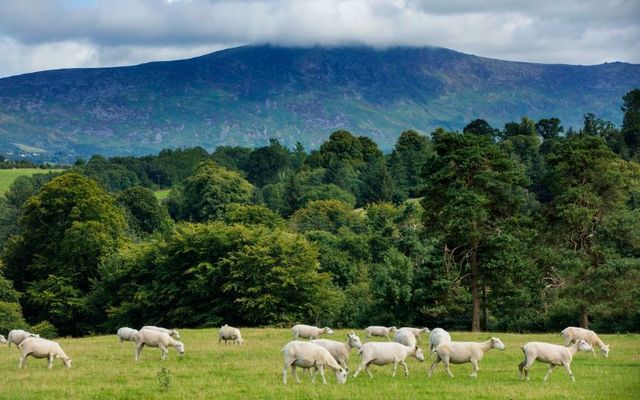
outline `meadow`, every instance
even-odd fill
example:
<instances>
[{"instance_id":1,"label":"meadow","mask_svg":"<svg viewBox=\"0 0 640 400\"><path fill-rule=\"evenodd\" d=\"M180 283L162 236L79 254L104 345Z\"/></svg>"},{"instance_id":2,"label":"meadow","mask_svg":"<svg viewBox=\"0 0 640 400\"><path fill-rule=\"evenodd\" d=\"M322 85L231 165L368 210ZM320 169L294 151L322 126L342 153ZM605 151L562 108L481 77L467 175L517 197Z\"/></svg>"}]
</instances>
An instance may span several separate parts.
<instances>
[{"instance_id":1,"label":"meadow","mask_svg":"<svg viewBox=\"0 0 640 400\"><path fill-rule=\"evenodd\" d=\"M8 191L9 187L17 177L22 176L30 176L39 173L55 172L58 170L51 170L36 168L26 168L22 169L0 169L0 195L1 195Z\"/></svg>"},{"instance_id":2,"label":"meadow","mask_svg":"<svg viewBox=\"0 0 640 400\"><path fill-rule=\"evenodd\" d=\"M547 365L540 363L533 364L530 382L518 380L517 365L523 358L520 346L527 341L561 342L560 334L452 333L454 340L485 340L492 336L499 336L506 345L505 351L491 350L480 363L480 370L478 379L469 378L471 364L453 365L454 378L448 378L441 364L432 378L428 378L426 372L432 360L421 363L412 358L408 360L411 375L404 377L399 366L397 378L391 376L391 366L371 367L374 377L370 378L364 373L354 379L350 375L346 385L337 385L332 370L327 373L328 385L311 384L309 374L301 374L302 383L297 385L289 373L289 384L282 385L282 346L292 338L289 329L242 329L245 346L217 344L217 329L179 330L187 352L182 358L171 348L167 362L161 362L159 349L144 348L140 363L133 360L133 343L119 344L115 334L75 339L62 338L57 341L74 361L71 369L65 369L57 359L52 370L47 370L47 361L28 358L26 369L18 370L19 351L15 348L0 348L0 364L4 373L0 385L0 399L208 399L213 398L236 399L411 399L416 398L473 399L606 399L640 398L640 335L600 335L604 342L612 344L609 359L580 352L574 358L572 367L577 383L572 383L563 368L556 368L546 384L542 381ZM360 358L353 350L350 361L350 372L354 373ZM341 341L346 335L346 330L339 330L330 338ZM364 333L358 329L358 333L363 339Z\"/></svg>"}]
</instances>

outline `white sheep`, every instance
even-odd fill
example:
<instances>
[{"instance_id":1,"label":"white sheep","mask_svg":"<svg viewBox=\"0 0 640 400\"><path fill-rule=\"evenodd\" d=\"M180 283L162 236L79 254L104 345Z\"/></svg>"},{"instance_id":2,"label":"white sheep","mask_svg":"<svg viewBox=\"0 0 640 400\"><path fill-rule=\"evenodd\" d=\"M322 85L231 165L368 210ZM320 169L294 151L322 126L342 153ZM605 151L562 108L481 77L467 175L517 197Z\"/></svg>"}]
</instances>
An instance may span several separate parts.
<instances>
[{"instance_id":1,"label":"white sheep","mask_svg":"<svg viewBox=\"0 0 640 400\"><path fill-rule=\"evenodd\" d=\"M153 330L165 333L177 340L180 340L180 336L178 331L174 329L167 329L162 327L152 326L143 326L141 329Z\"/></svg>"},{"instance_id":2,"label":"white sheep","mask_svg":"<svg viewBox=\"0 0 640 400\"><path fill-rule=\"evenodd\" d=\"M306 325L302 324L294 325L291 330L293 334L293 339L295 340L299 338L312 339L318 339L321 334L325 333L331 335L334 333L332 329L328 327L320 328L313 326Z\"/></svg>"},{"instance_id":3,"label":"white sheep","mask_svg":"<svg viewBox=\"0 0 640 400\"><path fill-rule=\"evenodd\" d=\"M579 340L583 340L590 344L593 347L598 346L602 353L605 358L608 358L609 350L609 345L604 343L598 336L594 331L582 328L576 327L567 327L560 333L563 337L565 346L569 345L575 341ZM594 357L596 356L595 350L593 353Z\"/></svg>"},{"instance_id":4,"label":"white sheep","mask_svg":"<svg viewBox=\"0 0 640 400\"><path fill-rule=\"evenodd\" d=\"M348 364L350 353L352 348L360 349L362 345L359 337L353 332L348 333L346 342L341 342L325 339L319 339L313 340L310 342L326 348L335 359L344 369L348 371Z\"/></svg>"},{"instance_id":5,"label":"white sheep","mask_svg":"<svg viewBox=\"0 0 640 400\"><path fill-rule=\"evenodd\" d=\"M185 353L185 348L183 343L173 339L169 334L155 330L142 328L135 337L136 347L135 345L134 357L136 361L139 361L141 352L144 346L155 347L161 349L161 360L166 360L168 352L167 346L173 346L181 356Z\"/></svg>"},{"instance_id":6,"label":"white sheep","mask_svg":"<svg viewBox=\"0 0 640 400\"><path fill-rule=\"evenodd\" d=\"M28 337L19 344L18 347L20 349L21 353L19 364L19 368L21 368L25 365L27 356L31 356L35 358L48 358L48 369L52 368L54 358L60 358L65 366L70 369L72 360L65 353L57 342L52 341L45 339L33 337Z\"/></svg>"},{"instance_id":7,"label":"white sheep","mask_svg":"<svg viewBox=\"0 0 640 400\"><path fill-rule=\"evenodd\" d=\"M494 348L504 350L505 346L499 338L494 337L484 342L448 342L442 343L435 348L435 352L438 358L433 362L428 372L430 377L438 364L442 361L449 376L454 377L450 369L450 364L459 364L471 362L472 366L472 372L469 377L476 377L479 370L478 362L482 359L485 353Z\"/></svg>"},{"instance_id":8,"label":"white sheep","mask_svg":"<svg viewBox=\"0 0 640 400\"><path fill-rule=\"evenodd\" d=\"M19 344L24 340L30 337L36 338L40 338L39 334L35 334L19 329L9 331L7 339L8 347L10 347L13 342L17 348Z\"/></svg>"},{"instance_id":9,"label":"white sheep","mask_svg":"<svg viewBox=\"0 0 640 400\"><path fill-rule=\"evenodd\" d=\"M398 330L400 330L405 329L403 330L408 330L414 334L419 344L420 342L421 344L421 334L424 333L430 333L429 329L425 327L421 328L405 327L403 327Z\"/></svg>"},{"instance_id":10,"label":"white sheep","mask_svg":"<svg viewBox=\"0 0 640 400\"><path fill-rule=\"evenodd\" d=\"M223 339L226 345L228 341L233 341L235 344L242 345L244 341L243 340L239 329L226 325L221 326L219 333L219 345Z\"/></svg>"},{"instance_id":11,"label":"white sheep","mask_svg":"<svg viewBox=\"0 0 640 400\"><path fill-rule=\"evenodd\" d=\"M402 344L409 347L416 347L416 343L417 339L415 335L410 330L401 328L395 332L393 340L398 343Z\"/></svg>"},{"instance_id":12,"label":"white sheep","mask_svg":"<svg viewBox=\"0 0 640 400\"><path fill-rule=\"evenodd\" d=\"M424 355L421 349L417 347L409 347L399 343L393 342L370 342L363 345L359 350L362 360L354 375L354 379L364 368L370 377L374 377L369 369L369 365L372 364L380 366L384 365L393 364L393 376L395 377L398 363L403 365L406 377L409 373L408 367L405 360L408 356L412 356L421 362L424 361Z\"/></svg>"},{"instance_id":13,"label":"white sheep","mask_svg":"<svg viewBox=\"0 0 640 400\"><path fill-rule=\"evenodd\" d=\"M439 344L451 342L451 337L448 332L441 328L436 328L431 331L429 336L430 346L429 353L431 354Z\"/></svg>"},{"instance_id":14,"label":"white sheep","mask_svg":"<svg viewBox=\"0 0 640 400\"><path fill-rule=\"evenodd\" d=\"M337 382L341 384L346 382L347 376L347 370L341 367L328 350L317 344L299 341L291 341L284 346L282 350L284 356L283 377L283 384L286 384L287 378L287 370L290 365L292 370L292 374L299 384L300 380L296 372L296 367L307 369L313 368L312 377L312 383L315 383L315 379L318 372L320 373L323 383L327 383L324 373L324 368L327 367L334 370Z\"/></svg>"},{"instance_id":15,"label":"white sheep","mask_svg":"<svg viewBox=\"0 0 640 400\"><path fill-rule=\"evenodd\" d=\"M7 341L3 335L0 335L0 344L6 344L7 342Z\"/></svg>"},{"instance_id":16,"label":"white sheep","mask_svg":"<svg viewBox=\"0 0 640 400\"><path fill-rule=\"evenodd\" d=\"M563 365L569 374L571 379L576 381L570 368L572 358L578 350L585 351L589 351L593 352L593 347L587 342L583 340L577 340L569 347L541 342L529 342L521 347L525 357L525 360L519 364L519 376L522 380L523 370L527 381L529 378L529 370L532 364L537 360L550 364L544 379L546 381L554 368L559 365Z\"/></svg>"},{"instance_id":17,"label":"white sheep","mask_svg":"<svg viewBox=\"0 0 640 400\"><path fill-rule=\"evenodd\" d=\"M121 344L125 341L130 341L134 342L135 341L135 337L138 332L138 330L126 327L122 327L118 329L117 334Z\"/></svg>"},{"instance_id":18,"label":"white sheep","mask_svg":"<svg viewBox=\"0 0 640 400\"><path fill-rule=\"evenodd\" d=\"M365 342L369 340L369 338L374 336L381 337L385 337L389 340L391 340L389 335L396 332L397 328L394 326L389 327L379 326L370 326L364 329L366 334L365 338Z\"/></svg>"}]
</instances>

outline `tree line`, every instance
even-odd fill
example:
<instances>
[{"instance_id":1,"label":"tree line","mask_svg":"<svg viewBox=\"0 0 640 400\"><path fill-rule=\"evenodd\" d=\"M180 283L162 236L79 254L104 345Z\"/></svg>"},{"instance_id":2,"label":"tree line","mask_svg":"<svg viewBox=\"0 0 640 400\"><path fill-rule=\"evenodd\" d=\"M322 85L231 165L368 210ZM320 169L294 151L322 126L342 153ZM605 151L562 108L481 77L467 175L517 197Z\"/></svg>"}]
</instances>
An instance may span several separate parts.
<instances>
[{"instance_id":1,"label":"tree line","mask_svg":"<svg viewBox=\"0 0 640 400\"><path fill-rule=\"evenodd\" d=\"M308 153L300 144L291 150L275 140L256 149L223 146L210 153L201 148L165 150L156 156L106 158L99 156L80 161L62 173L19 177L0 201L0 330L38 324L61 333L77 335L110 331L119 326L151 324L192 327L216 326L223 322L253 326L310 322L350 327L377 324L444 326L450 329L546 331L577 324L607 331L640 331L640 88L623 96L623 125L619 127L586 113L583 128L564 130L558 118L509 122L501 130L478 118L459 132L438 129L426 136L412 130L401 133L392 152L385 155L371 139L342 130L334 132L319 148ZM171 194L160 203L152 190L171 187Z\"/></svg>"}]
</instances>

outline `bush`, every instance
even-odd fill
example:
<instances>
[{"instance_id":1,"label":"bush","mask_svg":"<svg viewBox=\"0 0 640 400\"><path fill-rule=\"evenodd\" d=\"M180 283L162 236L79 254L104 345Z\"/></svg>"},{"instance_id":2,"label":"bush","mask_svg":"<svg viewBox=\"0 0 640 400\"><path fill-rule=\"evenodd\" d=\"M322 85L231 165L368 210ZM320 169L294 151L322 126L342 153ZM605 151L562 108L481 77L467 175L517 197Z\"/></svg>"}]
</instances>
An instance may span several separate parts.
<instances>
[{"instance_id":1,"label":"bush","mask_svg":"<svg viewBox=\"0 0 640 400\"><path fill-rule=\"evenodd\" d=\"M28 327L23 317L21 308L19 303L0 301L0 332L7 332L13 329L22 329Z\"/></svg>"},{"instance_id":2,"label":"bush","mask_svg":"<svg viewBox=\"0 0 640 400\"><path fill-rule=\"evenodd\" d=\"M34 325L32 325L29 329L31 333L38 334L42 337L50 339L51 338L55 338L59 336L57 331L53 324L46 320Z\"/></svg>"}]
</instances>

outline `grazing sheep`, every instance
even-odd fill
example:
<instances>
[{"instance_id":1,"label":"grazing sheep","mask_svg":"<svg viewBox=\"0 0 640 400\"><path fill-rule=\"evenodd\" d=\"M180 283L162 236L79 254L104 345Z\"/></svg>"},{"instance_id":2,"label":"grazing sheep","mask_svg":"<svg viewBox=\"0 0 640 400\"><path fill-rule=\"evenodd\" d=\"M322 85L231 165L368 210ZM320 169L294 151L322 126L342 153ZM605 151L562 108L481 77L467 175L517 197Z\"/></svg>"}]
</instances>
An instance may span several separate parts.
<instances>
[{"instance_id":1,"label":"grazing sheep","mask_svg":"<svg viewBox=\"0 0 640 400\"><path fill-rule=\"evenodd\" d=\"M370 326L364 329L366 334L365 338L365 342L367 342L369 338L374 336L381 337L385 337L389 340L391 340L389 335L396 332L397 328L394 326L389 327L379 326Z\"/></svg>"},{"instance_id":2,"label":"grazing sheep","mask_svg":"<svg viewBox=\"0 0 640 400\"><path fill-rule=\"evenodd\" d=\"M37 334L33 334L29 332L19 329L9 331L7 339L8 347L10 347L13 342L17 348L19 344L24 340L30 337L37 338L41 337Z\"/></svg>"},{"instance_id":3,"label":"grazing sheep","mask_svg":"<svg viewBox=\"0 0 640 400\"><path fill-rule=\"evenodd\" d=\"M177 340L180 340L180 336L178 331L174 329L168 329L160 327L154 326L143 326L140 330L144 329L157 331L165 333Z\"/></svg>"},{"instance_id":4,"label":"grazing sheep","mask_svg":"<svg viewBox=\"0 0 640 400\"><path fill-rule=\"evenodd\" d=\"M420 342L421 344L421 334L424 333L430 333L429 329L425 327L421 328L405 327L403 327L398 330L400 330L405 329L403 330L408 330L414 334L419 344Z\"/></svg>"},{"instance_id":5,"label":"grazing sheep","mask_svg":"<svg viewBox=\"0 0 640 400\"><path fill-rule=\"evenodd\" d=\"M408 367L405 361L406 357L411 356L415 357L420 362L424 361L424 355L421 349L417 347L409 347L399 343L393 342L370 342L363 345L359 350L362 360L359 366L353 376L357 377L363 367L370 377L374 377L369 369L370 364L382 366L383 365L393 364L393 376L395 377L397 366L400 363L404 368L406 377L409 373Z\"/></svg>"},{"instance_id":6,"label":"grazing sheep","mask_svg":"<svg viewBox=\"0 0 640 400\"><path fill-rule=\"evenodd\" d=\"M472 366L472 372L469 377L476 377L479 370L478 362L482 359L485 353L494 348L504 350L505 346L500 339L494 337L484 342L448 342L442 343L435 348L437 358L433 363L427 373L430 377L438 364L442 361L449 376L454 377L449 367L450 363L459 364L471 362Z\"/></svg>"},{"instance_id":7,"label":"grazing sheep","mask_svg":"<svg viewBox=\"0 0 640 400\"><path fill-rule=\"evenodd\" d=\"M451 337L448 332L441 328L436 328L431 331L429 336L430 346L429 353L431 354L438 345L442 343L446 343L451 342Z\"/></svg>"},{"instance_id":8,"label":"grazing sheep","mask_svg":"<svg viewBox=\"0 0 640 400\"><path fill-rule=\"evenodd\" d=\"M26 359L29 355L35 358L48 358L48 369L52 368L54 358L60 358L65 366L70 369L72 360L65 353L57 342L52 341L45 339L33 337L28 337L19 344L18 347L21 351L20 361L19 362L19 368L21 368L25 365Z\"/></svg>"},{"instance_id":9,"label":"grazing sheep","mask_svg":"<svg viewBox=\"0 0 640 400\"><path fill-rule=\"evenodd\" d=\"M138 332L138 330L126 327L122 327L118 329L117 334L121 344L125 341L130 341L134 342L135 341L135 337Z\"/></svg>"},{"instance_id":10,"label":"grazing sheep","mask_svg":"<svg viewBox=\"0 0 640 400\"><path fill-rule=\"evenodd\" d=\"M583 340L577 340L569 347L541 342L529 342L521 347L525 357L525 360L519 364L519 376L522 380L523 370L527 381L529 380L529 370L532 364L537 360L550 364L544 379L546 381L554 368L559 365L563 365L569 374L571 379L575 381L570 365L573 357L577 351L589 351L593 352L593 347L587 342Z\"/></svg>"},{"instance_id":11,"label":"grazing sheep","mask_svg":"<svg viewBox=\"0 0 640 400\"><path fill-rule=\"evenodd\" d=\"M400 329L395 332L394 341L402 344L409 347L416 347L416 336L412 332L407 329Z\"/></svg>"},{"instance_id":12,"label":"grazing sheep","mask_svg":"<svg viewBox=\"0 0 640 400\"><path fill-rule=\"evenodd\" d=\"M168 354L167 346L173 346L182 356L185 352L184 343L174 340L169 334L155 330L142 328L138 333L135 338L136 347L135 345L134 357L136 361L139 361L141 351L145 345L152 347L161 348L161 360L165 361Z\"/></svg>"},{"instance_id":13,"label":"grazing sheep","mask_svg":"<svg viewBox=\"0 0 640 400\"><path fill-rule=\"evenodd\" d=\"M306 369L314 368L312 375L312 383L315 383L315 377L319 371L322 378L323 384L327 384L324 373L324 368L327 367L335 371L336 381L341 384L345 383L347 378L347 371L342 367L338 363L327 349L317 344L299 341L291 341L284 346L282 350L284 356L283 377L283 384L286 384L287 369L291 365L292 374L299 384L300 380L296 372L296 367L300 367Z\"/></svg>"},{"instance_id":14,"label":"grazing sheep","mask_svg":"<svg viewBox=\"0 0 640 400\"><path fill-rule=\"evenodd\" d=\"M567 327L560 333L563 337L565 346L569 345L575 341L580 340L584 340L593 347L598 346L602 353L605 358L608 358L609 350L609 345L605 344L598 336L594 331L582 328L576 327ZM596 356L595 350L593 354L595 358Z\"/></svg>"},{"instance_id":15,"label":"grazing sheep","mask_svg":"<svg viewBox=\"0 0 640 400\"><path fill-rule=\"evenodd\" d=\"M328 327L320 328L303 324L299 324L292 327L293 339L295 340L299 338L312 339L318 339L321 334L325 333L331 335L333 334L333 330Z\"/></svg>"},{"instance_id":16,"label":"grazing sheep","mask_svg":"<svg viewBox=\"0 0 640 400\"><path fill-rule=\"evenodd\" d=\"M348 362L352 348L360 349L362 345L359 337L353 332L348 333L346 343L325 339L319 339L313 340L310 342L326 348L335 359L344 369L348 371Z\"/></svg>"},{"instance_id":17,"label":"grazing sheep","mask_svg":"<svg viewBox=\"0 0 640 400\"><path fill-rule=\"evenodd\" d=\"M243 340L241 336L240 330L236 328L228 326L226 323L225 325L221 326L219 333L219 345L223 339L226 345L228 341L232 341L236 344L241 345L243 344Z\"/></svg>"},{"instance_id":18,"label":"grazing sheep","mask_svg":"<svg viewBox=\"0 0 640 400\"><path fill-rule=\"evenodd\" d=\"M0 344L4 344L8 342L7 341L3 335L0 335Z\"/></svg>"}]
</instances>

